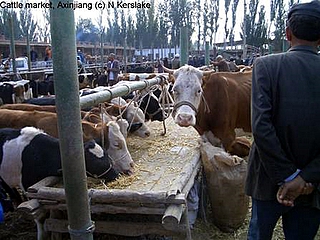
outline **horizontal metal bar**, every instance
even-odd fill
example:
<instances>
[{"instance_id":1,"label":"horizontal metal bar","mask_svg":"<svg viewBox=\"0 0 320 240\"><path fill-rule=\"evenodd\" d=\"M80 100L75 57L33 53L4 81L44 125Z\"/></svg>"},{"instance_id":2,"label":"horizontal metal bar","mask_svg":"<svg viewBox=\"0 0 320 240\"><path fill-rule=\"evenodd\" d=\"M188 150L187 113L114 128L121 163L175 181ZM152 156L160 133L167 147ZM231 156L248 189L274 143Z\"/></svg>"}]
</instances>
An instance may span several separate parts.
<instances>
[{"instance_id":1,"label":"horizontal metal bar","mask_svg":"<svg viewBox=\"0 0 320 240\"><path fill-rule=\"evenodd\" d=\"M151 79L129 82L131 81L126 81L121 84L115 86L111 88L106 88L106 90L88 95L80 97L80 105L81 109L85 109L94 106L98 105L100 103L108 101L116 97L120 97L128 94L133 91L145 89L147 87L163 83L163 77L159 76L156 77Z\"/></svg>"}]
</instances>

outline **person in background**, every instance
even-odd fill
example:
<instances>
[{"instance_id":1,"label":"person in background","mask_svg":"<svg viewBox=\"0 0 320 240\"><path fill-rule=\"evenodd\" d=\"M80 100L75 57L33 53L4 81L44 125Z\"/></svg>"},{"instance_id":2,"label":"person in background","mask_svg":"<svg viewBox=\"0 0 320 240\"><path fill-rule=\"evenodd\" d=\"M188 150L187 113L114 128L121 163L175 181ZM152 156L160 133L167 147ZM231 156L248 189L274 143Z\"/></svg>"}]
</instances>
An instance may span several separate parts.
<instances>
[{"instance_id":1,"label":"person in background","mask_svg":"<svg viewBox=\"0 0 320 240\"><path fill-rule=\"evenodd\" d=\"M48 45L45 50L45 59L43 60L47 61L50 61L52 58L52 54L51 45Z\"/></svg>"},{"instance_id":2,"label":"person in background","mask_svg":"<svg viewBox=\"0 0 320 240\"><path fill-rule=\"evenodd\" d=\"M163 59L163 63L164 67L169 68L170 68L169 64L168 57L166 57Z\"/></svg>"},{"instance_id":3,"label":"person in background","mask_svg":"<svg viewBox=\"0 0 320 240\"><path fill-rule=\"evenodd\" d=\"M320 1L316 0L311 2L292 5L287 17L286 37L290 44L290 49L284 53L261 56L255 60L252 75L252 130L254 141L249 155L246 185L246 194L252 197L252 208L248 236L249 240L267 240L272 239L274 227L281 216L285 240L311 240L315 238L320 225L320 143L319 139L320 133L320 113L318 109L320 105L320 55L316 52L320 42Z\"/></svg>"},{"instance_id":4,"label":"person in background","mask_svg":"<svg viewBox=\"0 0 320 240\"><path fill-rule=\"evenodd\" d=\"M180 68L180 55L179 54L175 54L174 59L172 61L172 69L176 69Z\"/></svg>"},{"instance_id":5,"label":"person in background","mask_svg":"<svg viewBox=\"0 0 320 240\"><path fill-rule=\"evenodd\" d=\"M210 63L213 65L218 68L218 72L230 72L230 70L228 62L220 55L219 55L216 57L216 61Z\"/></svg>"},{"instance_id":6,"label":"person in background","mask_svg":"<svg viewBox=\"0 0 320 240\"><path fill-rule=\"evenodd\" d=\"M85 57L83 52L79 49L77 53L77 54L79 57L82 64L85 63Z\"/></svg>"},{"instance_id":7,"label":"person in background","mask_svg":"<svg viewBox=\"0 0 320 240\"><path fill-rule=\"evenodd\" d=\"M108 85L111 86L117 83L118 81L118 75L120 72L120 66L119 61L115 59L115 54L113 53L112 52L109 56L109 60L107 64L108 81Z\"/></svg>"},{"instance_id":8,"label":"person in background","mask_svg":"<svg viewBox=\"0 0 320 240\"><path fill-rule=\"evenodd\" d=\"M163 63L162 59L158 59L156 65L158 74L159 73L163 73L164 71L163 67L164 63Z\"/></svg>"},{"instance_id":9,"label":"person in background","mask_svg":"<svg viewBox=\"0 0 320 240\"><path fill-rule=\"evenodd\" d=\"M34 47L32 47L30 52L30 56L31 62L33 62L37 61L38 57L38 55L36 51L35 52Z\"/></svg>"}]
</instances>

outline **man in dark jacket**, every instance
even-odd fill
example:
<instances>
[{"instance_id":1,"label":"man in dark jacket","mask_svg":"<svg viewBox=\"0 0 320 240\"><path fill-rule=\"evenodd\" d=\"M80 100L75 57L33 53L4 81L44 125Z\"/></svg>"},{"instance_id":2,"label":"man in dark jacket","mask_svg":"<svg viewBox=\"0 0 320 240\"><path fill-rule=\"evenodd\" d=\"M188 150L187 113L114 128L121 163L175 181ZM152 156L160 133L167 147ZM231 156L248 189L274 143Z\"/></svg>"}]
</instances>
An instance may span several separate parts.
<instances>
[{"instance_id":1,"label":"man in dark jacket","mask_svg":"<svg viewBox=\"0 0 320 240\"><path fill-rule=\"evenodd\" d=\"M109 57L109 60L107 64L108 80L108 85L111 86L115 85L118 81L118 75L120 72L120 66L119 61L115 59L115 54L113 53L111 53Z\"/></svg>"},{"instance_id":2,"label":"man in dark jacket","mask_svg":"<svg viewBox=\"0 0 320 240\"><path fill-rule=\"evenodd\" d=\"M286 240L309 240L314 239L320 225L320 192L319 188L320 178L320 87L320 57L316 50L320 43L320 1L315 1L295 5L289 10L286 32L287 39L290 43L290 49L285 53L264 56L256 59L253 69L252 82L252 129L254 141L249 157L248 172L246 186L246 193L252 197L252 213L248 235L249 240L272 239L273 230L279 218L282 217L283 228Z\"/></svg>"}]
</instances>

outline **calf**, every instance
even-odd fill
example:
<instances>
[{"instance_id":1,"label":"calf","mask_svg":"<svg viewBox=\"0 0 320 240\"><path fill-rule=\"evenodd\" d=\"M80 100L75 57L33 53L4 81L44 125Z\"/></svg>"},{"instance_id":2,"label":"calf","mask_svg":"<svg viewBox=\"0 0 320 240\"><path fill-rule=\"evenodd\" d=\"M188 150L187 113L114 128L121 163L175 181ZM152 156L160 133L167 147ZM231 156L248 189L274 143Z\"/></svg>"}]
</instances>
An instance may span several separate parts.
<instances>
[{"instance_id":1,"label":"calf","mask_svg":"<svg viewBox=\"0 0 320 240\"><path fill-rule=\"evenodd\" d=\"M82 121L83 138L84 142L91 140L94 140L107 149L110 157L114 162L114 166L116 170L129 174L133 173L133 161L127 148L125 140L122 134L121 134L119 126L113 121L102 123L94 124L86 121ZM10 127L11 128L22 128L28 126L38 127L48 134L58 139L57 115L55 113L35 111L22 111L16 110L0 109L0 128ZM118 148L114 146L122 146Z\"/></svg>"},{"instance_id":2,"label":"calf","mask_svg":"<svg viewBox=\"0 0 320 240\"><path fill-rule=\"evenodd\" d=\"M47 176L58 176L61 171L61 160L59 144L59 140L46 134L41 130L31 127L27 127L20 129L14 129L8 128L0 129L0 175L9 187L13 188L20 187L23 191ZM108 181L114 180L118 176L118 172L112 167L111 161L106 152L92 140L84 143L84 147L86 167L86 171L89 176L95 176L106 179Z\"/></svg>"}]
</instances>

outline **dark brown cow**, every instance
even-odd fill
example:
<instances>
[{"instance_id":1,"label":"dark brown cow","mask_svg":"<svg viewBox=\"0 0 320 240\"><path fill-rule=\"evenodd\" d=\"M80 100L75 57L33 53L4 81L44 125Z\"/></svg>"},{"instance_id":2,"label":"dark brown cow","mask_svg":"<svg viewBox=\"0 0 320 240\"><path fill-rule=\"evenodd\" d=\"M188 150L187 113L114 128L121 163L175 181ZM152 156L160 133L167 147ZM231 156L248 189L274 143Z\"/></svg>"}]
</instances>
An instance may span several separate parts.
<instances>
[{"instance_id":1,"label":"dark brown cow","mask_svg":"<svg viewBox=\"0 0 320 240\"><path fill-rule=\"evenodd\" d=\"M239 142L236 138L235 131L236 128L241 128L245 131L251 131L250 111L251 89L251 84L252 76L251 72L237 73L227 72L211 73L209 76L203 77L203 73L199 70L191 66L186 65L173 72L175 78L175 82L173 88L175 104L173 115L176 123L182 127L194 126L200 135L206 135L211 132L215 138L219 139L226 151L239 156L243 156L249 154L249 142L242 139Z\"/></svg>"}]
</instances>

